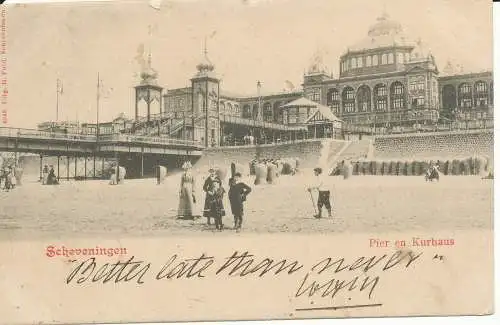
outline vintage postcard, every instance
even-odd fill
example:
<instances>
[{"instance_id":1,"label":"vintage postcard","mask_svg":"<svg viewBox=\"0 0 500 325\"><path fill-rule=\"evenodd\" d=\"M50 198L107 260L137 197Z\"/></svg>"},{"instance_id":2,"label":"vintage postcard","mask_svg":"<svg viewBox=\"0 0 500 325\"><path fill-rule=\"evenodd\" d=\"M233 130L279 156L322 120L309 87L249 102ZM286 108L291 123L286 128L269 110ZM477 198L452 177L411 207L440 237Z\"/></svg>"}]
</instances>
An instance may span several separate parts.
<instances>
[{"instance_id":1,"label":"vintage postcard","mask_svg":"<svg viewBox=\"0 0 500 325\"><path fill-rule=\"evenodd\" d=\"M5 4L1 6L0 249L0 324L50 324L296 319L393 316L484 315L493 314L493 248L494 102L492 2L487 0L372 0L153 1Z\"/></svg>"}]
</instances>

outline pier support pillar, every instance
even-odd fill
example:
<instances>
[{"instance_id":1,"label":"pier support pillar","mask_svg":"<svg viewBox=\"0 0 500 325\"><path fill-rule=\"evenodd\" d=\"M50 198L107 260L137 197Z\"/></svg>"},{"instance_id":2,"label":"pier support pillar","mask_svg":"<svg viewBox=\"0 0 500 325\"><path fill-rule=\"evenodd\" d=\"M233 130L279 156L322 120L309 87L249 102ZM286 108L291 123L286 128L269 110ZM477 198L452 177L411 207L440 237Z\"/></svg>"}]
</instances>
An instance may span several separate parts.
<instances>
[{"instance_id":1,"label":"pier support pillar","mask_svg":"<svg viewBox=\"0 0 500 325\"><path fill-rule=\"evenodd\" d=\"M40 182L44 182L42 181L43 179L43 156L44 155L40 154L40 161L39 168L40 178L39 176Z\"/></svg>"},{"instance_id":2,"label":"pier support pillar","mask_svg":"<svg viewBox=\"0 0 500 325\"><path fill-rule=\"evenodd\" d=\"M105 163L105 159L106 158L102 157L102 165L101 174L101 178L104 178L104 173Z\"/></svg>"},{"instance_id":3,"label":"pier support pillar","mask_svg":"<svg viewBox=\"0 0 500 325\"><path fill-rule=\"evenodd\" d=\"M70 159L69 155L65 157L67 158L67 160L66 165L67 163L66 177L68 182L69 180L69 169Z\"/></svg>"},{"instance_id":4,"label":"pier support pillar","mask_svg":"<svg viewBox=\"0 0 500 325\"><path fill-rule=\"evenodd\" d=\"M143 178L144 178L144 154L142 150L141 153L141 172L140 177Z\"/></svg>"},{"instance_id":5,"label":"pier support pillar","mask_svg":"<svg viewBox=\"0 0 500 325\"><path fill-rule=\"evenodd\" d=\"M84 166L84 179L87 180L87 163L88 157L86 156L83 158L85 159Z\"/></svg>"},{"instance_id":6,"label":"pier support pillar","mask_svg":"<svg viewBox=\"0 0 500 325\"><path fill-rule=\"evenodd\" d=\"M60 156L57 156L57 179L59 183L60 180Z\"/></svg>"},{"instance_id":7,"label":"pier support pillar","mask_svg":"<svg viewBox=\"0 0 500 325\"><path fill-rule=\"evenodd\" d=\"M77 165L78 155L75 155L74 160L75 158L75 162L74 175L76 181L77 175Z\"/></svg>"}]
</instances>

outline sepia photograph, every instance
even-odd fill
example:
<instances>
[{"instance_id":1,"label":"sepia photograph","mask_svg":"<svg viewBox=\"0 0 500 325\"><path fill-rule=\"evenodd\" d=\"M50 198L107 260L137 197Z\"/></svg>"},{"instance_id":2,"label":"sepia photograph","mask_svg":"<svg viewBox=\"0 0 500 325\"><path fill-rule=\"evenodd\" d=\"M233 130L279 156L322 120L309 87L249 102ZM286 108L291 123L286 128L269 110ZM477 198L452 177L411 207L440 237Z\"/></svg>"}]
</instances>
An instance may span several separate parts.
<instances>
[{"instance_id":1,"label":"sepia photograph","mask_svg":"<svg viewBox=\"0 0 500 325\"><path fill-rule=\"evenodd\" d=\"M129 260L133 246L119 241L124 237L143 244L152 239L180 247L186 243L207 250L213 240L235 251L241 240L254 240L264 252L279 244L281 251L306 257L317 241L327 248L329 239L336 240L334 247L351 247L350 238L362 238L364 250L389 250L384 271L392 266L390 257L396 250L407 268L421 256L415 250L427 250L436 261L444 258L437 250L453 251L462 264L477 270L460 258L461 249L468 247L467 256L476 256L485 268L484 287L476 286L478 301L473 313L491 313L493 274L494 96L492 3L485 0L405 0L302 1L296 0L252 1L158 1L2 4L0 166L0 241L4 247L35 241L41 244L37 257L76 260L107 258L114 262ZM199 320L281 317L272 313L247 314L239 304L234 314L208 314ZM305 278L294 292L296 297L321 290L330 297L333 289ZM198 320L183 306L185 318L172 313L156 319L157 311L147 314L153 320ZM73 273L60 276L59 285L73 284L84 271L85 261ZM86 319L80 313L45 321L106 321L114 318ZM358 278L361 291L375 288L378 279ZM242 263L247 256L235 254L216 273L227 271L237 257ZM311 269L322 271L341 267L330 260ZM283 312L284 318L301 318L300 308L293 313ZM348 267L357 269L361 262L351 255ZM280 269L293 274L294 265L283 263ZM475 232L472 240L459 240L462 233ZM262 264L254 265L247 273L261 272ZM457 313L468 310L463 303L456 304ZM366 314L382 304L372 303ZM412 314L404 308L393 314ZM439 314L441 309L431 308L430 314ZM483 273L469 273L463 280ZM415 312L426 316L425 309Z\"/></svg>"}]
</instances>

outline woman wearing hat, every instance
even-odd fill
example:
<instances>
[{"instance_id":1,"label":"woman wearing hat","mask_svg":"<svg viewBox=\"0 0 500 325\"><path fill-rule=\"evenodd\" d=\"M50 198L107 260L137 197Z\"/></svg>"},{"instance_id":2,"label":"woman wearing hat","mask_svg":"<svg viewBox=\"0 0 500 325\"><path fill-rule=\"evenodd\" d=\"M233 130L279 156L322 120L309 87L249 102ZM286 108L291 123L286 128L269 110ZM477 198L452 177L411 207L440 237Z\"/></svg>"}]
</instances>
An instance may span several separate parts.
<instances>
[{"instance_id":1,"label":"woman wearing hat","mask_svg":"<svg viewBox=\"0 0 500 325\"><path fill-rule=\"evenodd\" d=\"M219 177L218 177L214 168L210 168L209 171L209 176L205 181L203 187L203 191L206 193L203 213L204 217L207 217L207 224L210 225L211 223L211 212L210 205L213 200L212 196L213 190L213 184L216 182L220 184L218 185L222 185L222 183Z\"/></svg>"},{"instance_id":2,"label":"woman wearing hat","mask_svg":"<svg viewBox=\"0 0 500 325\"><path fill-rule=\"evenodd\" d=\"M194 206L196 202L195 191L194 192L195 184L195 178L192 172L192 164L188 161L181 166L184 171L181 177L181 181L179 195L178 218L194 218Z\"/></svg>"}]
</instances>

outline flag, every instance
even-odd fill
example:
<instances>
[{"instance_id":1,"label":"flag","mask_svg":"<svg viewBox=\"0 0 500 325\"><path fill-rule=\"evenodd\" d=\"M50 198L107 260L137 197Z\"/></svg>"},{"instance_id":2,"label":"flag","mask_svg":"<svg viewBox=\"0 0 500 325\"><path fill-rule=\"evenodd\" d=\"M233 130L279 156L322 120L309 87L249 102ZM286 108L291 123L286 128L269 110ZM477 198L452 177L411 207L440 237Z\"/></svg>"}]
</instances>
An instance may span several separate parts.
<instances>
[{"instance_id":1,"label":"flag","mask_svg":"<svg viewBox=\"0 0 500 325\"><path fill-rule=\"evenodd\" d=\"M63 84L61 80L59 79L57 79L57 92L62 95L63 93Z\"/></svg>"},{"instance_id":2,"label":"flag","mask_svg":"<svg viewBox=\"0 0 500 325\"><path fill-rule=\"evenodd\" d=\"M112 93L114 89L112 87L108 87L104 86L102 79L100 79L99 82L99 96L102 98L109 98L110 94Z\"/></svg>"},{"instance_id":3,"label":"flag","mask_svg":"<svg viewBox=\"0 0 500 325\"><path fill-rule=\"evenodd\" d=\"M218 32L215 30L210 34L209 38L213 38L216 34Z\"/></svg>"}]
</instances>

